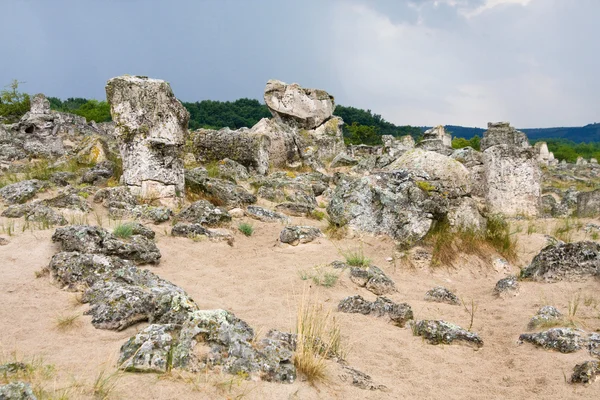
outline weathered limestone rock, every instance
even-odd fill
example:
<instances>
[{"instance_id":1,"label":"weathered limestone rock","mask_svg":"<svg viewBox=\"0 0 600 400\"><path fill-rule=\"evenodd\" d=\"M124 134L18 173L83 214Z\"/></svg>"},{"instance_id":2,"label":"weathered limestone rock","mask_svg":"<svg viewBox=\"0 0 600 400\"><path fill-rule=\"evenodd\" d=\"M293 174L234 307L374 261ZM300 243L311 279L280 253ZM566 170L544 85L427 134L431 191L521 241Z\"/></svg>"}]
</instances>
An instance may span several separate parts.
<instances>
[{"instance_id":1,"label":"weathered limestone rock","mask_svg":"<svg viewBox=\"0 0 600 400\"><path fill-rule=\"evenodd\" d=\"M84 172L81 179L81 182L91 184L93 185L106 180L113 176L114 172L114 163L108 160L100 162Z\"/></svg>"},{"instance_id":2,"label":"weathered limestone rock","mask_svg":"<svg viewBox=\"0 0 600 400\"><path fill-rule=\"evenodd\" d=\"M562 353L571 353L580 350L585 343L585 340L580 333L570 328L552 328L543 332L527 334L521 334L518 341L531 343L541 348L556 350Z\"/></svg>"},{"instance_id":3,"label":"weathered limestone rock","mask_svg":"<svg viewBox=\"0 0 600 400\"><path fill-rule=\"evenodd\" d=\"M425 300L434 302L438 302L447 303L453 305L460 305L460 301L458 297L453 293L449 290L440 286L438 286L426 292L425 296Z\"/></svg>"},{"instance_id":4,"label":"weathered limestone rock","mask_svg":"<svg viewBox=\"0 0 600 400\"><path fill-rule=\"evenodd\" d=\"M0 385L0 400L38 400L34 393L29 383L19 381L15 381L4 385Z\"/></svg>"},{"instance_id":5,"label":"weathered limestone rock","mask_svg":"<svg viewBox=\"0 0 600 400\"><path fill-rule=\"evenodd\" d=\"M532 330L537 328L541 326L547 326L548 324L555 323L557 324L561 322L563 318L563 316L555 307L551 306L542 306L538 311L535 316L531 318L530 322L528 324L528 328Z\"/></svg>"},{"instance_id":6,"label":"weathered limestone rock","mask_svg":"<svg viewBox=\"0 0 600 400\"><path fill-rule=\"evenodd\" d=\"M37 192L45 186L44 182L40 181L36 179L32 179L7 185L0 189L0 196L9 204L14 204L23 203L35 196Z\"/></svg>"},{"instance_id":7,"label":"weathered limestone rock","mask_svg":"<svg viewBox=\"0 0 600 400\"><path fill-rule=\"evenodd\" d=\"M191 134L194 155L200 160L204 162L218 161L227 158L231 159L247 168L260 174L266 174L269 168L269 149L271 146L271 139L263 133L252 131L246 128L234 131L228 128L224 128L218 131L205 129L199 129Z\"/></svg>"},{"instance_id":8,"label":"weathered limestone rock","mask_svg":"<svg viewBox=\"0 0 600 400\"><path fill-rule=\"evenodd\" d=\"M489 123L489 129L484 134L481 144L483 151L485 186L485 199L490 213L499 213L508 216L526 215L534 217L539 214L541 207L541 182L542 176L535 150L530 146L524 133L517 131L506 123L495 124Z\"/></svg>"},{"instance_id":9,"label":"weathered limestone rock","mask_svg":"<svg viewBox=\"0 0 600 400\"><path fill-rule=\"evenodd\" d=\"M313 241L318 238L323 236L322 232L317 228L309 226L287 226L280 232L280 242L290 244L294 246L303 243L308 243Z\"/></svg>"},{"instance_id":10,"label":"weathered limestone rock","mask_svg":"<svg viewBox=\"0 0 600 400\"><path fill-rule=\"evenodd\" d=\"M580 192L577 196L577 216L585 218L586 217L594 217L600 215L600 189L589 192Z\"/></svg>"},{"instance_id":11,"label":"weathered limestone rock","mask_svg":"<svg viewBox=\"0 0 600 400\"><path fill-rule=\"evenodd\" d=\"M168 206L177 204L181 201L184 190L184 174L182 156L182 151L186 138L189 113L176 98L167 82L145 77L121 76L109 80L106 87L107 99L111 107L111 114L116 124L116 134L120 141L120 147L123 164L123 183L131 188L133 194L148 199L156 199Z\"/></svg>"},{"instance_id":12,"label":"weathered limestone rock","mask_svg":"<svg viewBox=\"0 0 600 400\"><path fill-rule=\"evenodd\" d=\"M289 219L287 216L262 207L251 205L246 208L245 214L250 217L257 219L264 222L277 222L288 223Z\"/></svg>"},{"instance_id":13,"label":"weathered limestone rock","mask_svg":"<svg viewBox=\"0 0 600 400\"><path fill-rule=\"evenodd\" d=\"M543 165L549 165L550 163L550 153L546 142L536 142L534 146L535 151L536 150L538 162Z\"/></svg>"},{"instance_id":14,"label":"weathered limestone rock","mask_svg":"<svg viewBox=\"0 0 600 400\"><path fill-rule=\"evenodd\" d=\"M516 276L509 276L499 280L496 284L494 290L494 294L499 297L503 298L511 296L516 296L519 292L519 285L518 280Z\"/></svg>"},{"instance_id":15,"label":"weathered limestone rock","mask_svg":"<svg viewBox=\"0 0 600 400\"><path fill-rule=\"evenodd\" d=\"M407 151L413 149L415 146L415 141L413 137L409 135L406 135L399 138L389 135L382 135L382 139L383 145L382 153L387 155L394 159L398 158Z\"/></svg>"},{"instance_id":16,"label":"weathered limestone rock","mask_svg":"<svg viewBox=\"0 0 600 400\"><path fill-rule=\"evenodd\" d=\"M275 80L269 80L265 88L264 99L266 104L272 113L274 118L288 125L297 126L303 129L315 129L326 121L330 119L333 113L335 106L333 97L323 90L302 88L297 84L286 84L283 82Z\"/></svg>"},{"instance_id":17,"label":"weathered limestone rock","mask_svg":"<svg viewBox=\"0 0 600 400\"><path fill-rule=\"evenodd\" d=\"M359 313L364 315L373 314L378 317L384 316L388 316L392 322L398 326L403 327L408 321L413 319L413 313L409 304L405 303L398 304L393 302L385 297L378 297L373 303L366 300L359 295L345 297L338 305L338 311L349 313Z\"/></svg>"},{"instance_id":18,"label":"weathered limestone rock","mask_svg":"<svg viewBox=\"0 0 600 400\"><path fill-rule=\"evenodd\" d=\"M225 209L216 206L205 200L199 200L187 206L176 216L177 220L193 223L202 224L209 226L216 226L223 223L231 221L231 217Z\"/></svg>"},{"instance_id":19,"label":"weathered limestone rock","mask_svg":"<svg viewBox=\"0 0 600 400\"><path fill-rule=\"evenodd\" d=\"M521 277L531 279L536 281L555 282L563 280L572 281L580 281L590 277L596 277L600 276L600 244L589 241L569 243L561 243L554 245L548 246L541 250L539 254L534 257L529 266L521 271Z\"/></svg>"},{"instance_id":20,"label":"weathered limestone rock","mask_svg":"<svg viewBox=\"0 0 600 400\"><path fill-rule=\"evenodd\" d=\"M128 240L119 239L104 229L96 226L78 225L73 225L62 228L58 228L52 236L52 242L59 242L63 251L111 255L120 257L127 260L131 260L139 264L158 264L161 256L160 251L152 240L143 235L135 234Z\"/></svg>"},{"instance_id":21,"label":"weathered limestone rock","mask_svg":"<svg viewBox=\"0 0 600 400\"><path fill-rule=\"evenodd\" d=\"M468 331L458 326L442 320L421 320L412 323L412 331L415 336L421 336L431 344L435 345L442 344L452 344L455 342L461 342L479 348L483 346L483 342L477 333Z\"/></svg>"},{"instance_id":22,"label":"weathered limestone rock","mask_svg":"<svg viewBox=\"0 0 600 400\"><path fill-rule=\"evenodd\" d=\"M154 324L147 327L124 343L120 350L120 357L118 363L121 369L130 372L166 372L172 367L171 362L172 347L174 339L172 332L176 330L176 326L171 324L164 324L162 325Z\"/></svg>"},{"instance_id":23,"label":"weathered limestone rock","mask_svg":"<svg viewBox=\"0 0 600 400\"><path fill-rule=\"evenodd\" d=\"M600 374L600 361L591 360L593 361L588 361L578 364L574 368L573 373L571 377L571 383L578 383L589 384L594 382Z\"/></svg>"},{"instance_id":24,"label":"weathered limestone rock","mask_svg":"<svg viewBox=\"0 0 600 400\"><path fill-rule=\"evenodd\" d=\"M390 172L382 172L358 178L344 177L338 180L336 188L327 209L332 222L341 226L348 224L357 229L375 234L386 234L395 239L409 243L419 240L424 237L430 228L434 217L431 212L434 207L426 192L418 187L414 178L409 172L401 170Z\"/></svg>"},{"instance_id":25,"label":"weathered limestone rock","mask_svg":"<svg viewBox=\"0 0 600 400\"><path fill-rule=\"evenodd\" d=\"M381 269L375 266L370 266L365 268L357 267L352 267L350 270L350 279L356 284L361 287L365 287L366 289L379 296L384 294L396 292L396 288L395 284Z\"/></svg>"},{"instance_id":26,"label":"weathered limestone rock","mask_svg":"<svg viewBox=\"0 0 600 400\"><path fill-rule=\"evenodd\" d=\"M513 147L525 148L527 149L531 147L526 134L511 127L509 122L490 123L488 125L488 130L485 132L480 145L481 151L484 151L489 148L498 145L507 145Z\"/></svg>"},{"instance_id":27,"label":"weathered limestone rock","mask_svg":"<svg viewBox=\"0 0 600 400\"><path fill-rule=\"evenodd\" d=\"M485 171L483 157L482 153L470 147L463 148L454 150L450 157L461 163L466 167L470 174L471 190L472 196L485 197Z\"/></svg>"},{"instance_id":28,"label":"weathered limestone rock","mask_svg":"<svg viewBox=\"0 0 600 400\"><path fill-rule=\"evenodd\" d=\"M424 150L431 151L446 155L450 155L453 151L452 146L452 137L450 134L446 133L444 127L440 125L440 126L435 127L428 130L423 134L423 139L415 146Z\"/></svg>"},{"instance_id":29,"label":"weathered limestone rock","mask_svg":"<svg viewBox=\"0 0 600 400\"><path fill-rule=\"evenodd\" d=\"M26 204L11 205L1 213L2 216L10 218L16 218L25 217L26 222L27 221L37 222L45 225L52 226L58 225L63 226L68 224L68 222L63 215L59 213L50 207L46 206L42 201L34 201L34 202Z\"/></svg>"},{"instance_id":30,"label":"weathered limestone rock","mask_svg":"<svg viewBox=\"0 0 600 400\"><path fill-rule=\"evenodd\" d=\"M239 207L249 204L256 203L257 197L250 193L244 188L228 180L198 176L198 174L190 174L186 171L186 182L188 189L195 193L201 193L215 203L215 204L229 208Z\"/></svg>"},{"instance_id":31,"label":"weathered limestone rock","mask_svg":"<svg viewBox=\"0 0 600 400\"><path fill-rule=\"evenodd\" d=\"M353 166L359 163L360 162L356 159L344 153L341 153L334 157L334 158L328 167L333 168L344 167Z\"/></svg>"}]
</instances>

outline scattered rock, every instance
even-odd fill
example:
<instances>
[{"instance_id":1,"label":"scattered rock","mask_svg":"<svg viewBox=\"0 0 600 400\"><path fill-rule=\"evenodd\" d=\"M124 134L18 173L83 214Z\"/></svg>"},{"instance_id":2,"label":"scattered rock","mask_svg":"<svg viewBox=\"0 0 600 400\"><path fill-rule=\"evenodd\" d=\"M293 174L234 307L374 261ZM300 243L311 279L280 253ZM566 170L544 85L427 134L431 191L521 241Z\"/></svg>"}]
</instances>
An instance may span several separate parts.
<instances>
[{"instance_id":1,"label":"scattered rock","mask_svg":"<svg viewBox=\"0 0 600 400\"><path fill-rule=\"evenodd\" d=\"M458 326L442 320L422 320L411 323L414 336L421 336L427 340L430 344L438 345L439 344L451 344L455 342L462 342L479 348L483 346L483 342L478 334L466 330Z\"/></svg>"},{"instance_id":2,"label":"scattered rock","mask_svg":"<svg viewBox=\"0 0 600 400\"><path fill-rule=\"evenodd\" d=\"M530 321L527 327L532 330L540 327L547 326L550 324L556 324L560 323L563 319L563 315L556 308L552 306L544 306L539 309L537 313Z\"/></svg>"},{"instance_id":3,"label":"scattered rock","mask_svg":"<svg viewBox=\"0 0 600 400\"><path fill-rule=\"evenodd\" d=\"M317 228L309 226L287 226L281 231L280 236L280 242L290 244L295 246L301 243L303 244L311 242L317 238L323 236L322 232Z\"/></svg>"},{"instance_id":4,"label":"scattered rock","mask_svg":"<svg viewBox=\"0 0 600 400\"><path fill-rule=\"evenodd\" d=\"M44 187L44 183L42 181L35 179L27 180L7 185L0 189L0 196L9 204L16 204L23 203L30 199L34 197L38 191Z\"/></svg>"},{"instance_id":5,"label":"scattered rock","mask_svg":"<svg viewBox=\"0 0 600 400\"><path fill-rule=\"evenodd\" d=\"M600 374L600 361L586 361L575 366L571 378L571 383L578 383L589 384L594 382Z\"/></svg>"},{"instance_id":6,"label":"scattered rock","mask_svg":"<svg viewBox=\"0 0 600 400\"><path fill-rule=\"evenodd\" d=\"M548 246L541 250L539 254L535 256L529 266L521 271L521 277L531 279L535 281L555 282L564 280L571 281L580 281L589 277L600 276L600 244L595 242L587 241L582 242L564 243Z\"/></svg>"},{"instance_id":7,"label":"scattered rock","mask_svg":"<svg viewBox=\"0 0 600 400\"><path fill-rule=\"evenodd\" d=\"M359 295L347 297L340 302L338 306L339 311L347 313L359 313L364 315L373 314L379 317L387 315L397 326L404 327L407 321L413 319L413 313L411 307L406 303L396 304L389 299L384 297L377 297L376 301L372 302L367 301Z\"/></svg>"},{"instance_id":8,"label":"scattered rock","mask_svg":"<svg viewBox=\"0 0 600 400\"><path fill-rule=\"evenodd\" d=\"M350 277L352 281L360 287L364 287L368 290L377 295L382 295L387 293L391 293L396 291L395 283L380 269L374 265L366 268L356 267L352 267L350 270Z\"/></svg>"},{"instance_id":9,"label":"scattered rock","mask_svg":"<svg viewBox=\"0 0 600 400\"><path fill-rule=\"evenodd\" d=\"M527 342L546 349L556 350L562 353L571 353L580 350L584 344L585 340L580 333L570 328L551 328L549 330L537 333L525 334L521 334L519 338L519 342Z\"/></svg>"},{"instance_id":10,"label":"scattered rock","mask_svg":"<svg viewBox=\"0 0 600 400\"><path fill-rule=\"evenodd\" d=\"M438 286L426 292L425 297L426 301L438 302L447 303L453 305L460 305L461 303L458 297L453 293L449 290L440 286Z\"/></svg>"},{"instance_id":11,"label":"scattered rock","mask_svg":"<svg viewBox=\"0 0 600 400\"><path fill-rule=\"evenodd\" d=\"M180 213L176 215L177 220L193 223L202 224L209 226L216 226L231 221L231 217L225 209L217 207L205 200L199 200L183 208Z\"/></svg>"},{"instance_id":12,"label":"scattered rock","mask_svg":"<svg viewBox=\"0 0 600 400\"><path fill-rule=\"evenodd\" d=\"M503 298L511 296L516 296L519 292L519 285L518 280L516 276L509 276L498 281L494 289L494 294L499 297Z\"/></svg>"}]
</instances>

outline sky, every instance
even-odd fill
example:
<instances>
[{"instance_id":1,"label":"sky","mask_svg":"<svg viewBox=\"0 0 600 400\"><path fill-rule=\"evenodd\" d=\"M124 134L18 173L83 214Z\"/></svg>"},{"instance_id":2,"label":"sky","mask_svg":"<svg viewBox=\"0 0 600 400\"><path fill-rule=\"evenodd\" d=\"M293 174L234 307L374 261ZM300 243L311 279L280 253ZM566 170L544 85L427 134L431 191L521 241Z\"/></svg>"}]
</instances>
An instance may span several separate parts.
<instances>
[{"instance_id":1,"label":"sky","mask_svg":"<svg viewBox=\"0 0 600 400\"><path fill-rule=\"evenodd\" d=\"M488 121L509 121L518 128L578 126L600 121L600 41L598 37L599 0L0 0L0 87L18 78L21 91L63 98L74 97L105 99L104 87L109 78L123 74L144 75L169 81L177 97L184 101L233 100L244 97L262 100L265 82L271 78L329 91L339 104L372 110L394 124L423 126L454 125L485 127Z\"/></svg>"}]
</instances>

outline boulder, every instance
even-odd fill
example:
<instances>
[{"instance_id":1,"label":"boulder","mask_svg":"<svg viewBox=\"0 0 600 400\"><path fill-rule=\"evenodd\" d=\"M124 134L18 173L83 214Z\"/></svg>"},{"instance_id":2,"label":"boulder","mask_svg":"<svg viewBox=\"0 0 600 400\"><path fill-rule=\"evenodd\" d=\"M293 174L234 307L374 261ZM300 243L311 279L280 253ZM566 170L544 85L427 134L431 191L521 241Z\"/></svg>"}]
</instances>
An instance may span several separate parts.
<instances>
[{"instance_id":1,"label":"boulder","mask_svg":"<svg viewBox=\"0 0 600 400\"><path fill-rule=\"evenodd\" d=\"M104 229L96 226L80 225L73 225L66 227L57 229L52 237L52 241L60 244L63 251L111 255L120 257L124 259L133 261L139 264L158 264L161 256L160 252L155 243L146 236L135 234L126 240L118 238Z\"/></svg>"},{"instance_id":2,"label":"boulder","mask_svg":"<svg viewBox=\"0 0 600 400\"><path fill-rule=\"evenodd\" d=\"M373 303L366 300L359 295L347 297L340 302L338 306L338 311L349 313L359 313L365 315L372 314L378 317L388 316L392 322L398 326L403 327L408 321L413 319L413 313L411 307L406 303L397 304L385 297L378 297Z\"/></svg>"},{"instance_id":3,"label":"boulder","mask_svg":"<svg viewBox=\"0 0 600 400\"><path fill-rule=\"evenodd\" d=\"M189 189L196 193L200 193L217 205L229 208L240 207L249 204L256 203L257 197L250 193L244 188L228 180L207 177L201 178L197 176L191 177L186 172L186 183Z\"/></svg>"},{"instance_id":4,"label":"boulder","mask_svg":"<svg viewBox=\"0 0 600 400\"><path fill-rule=\"evenodd\" d=\"M242 129L234 131L228 128L224 128L218 131L214 130L202 129L195 131L191 134L191 138L194 155L200 160L204 162L218 161L228 158L259 174L267 174L269 167L269 150L271 143L269 136L246 129Z\"/></svg>"},{"instance_id":5,"label":"boulder","mask_svg":"<svg viewBox=\"0 0 600 400\"><path fill-rule=\"evenodd\" d=\"M84 171L81 180L82 183L87 183L93 185L106 180L113 176L115 167L113 161L105 160L95 165L91 168Z\"/></svg>"},{"instance_id":6,"label":"boulder","mask_svg":"<svg viewBox=\"0 0 600 400\"><path fill-rule=\"evenodd\" d=\"M549 330L537 333L525 334L521 334L519 338L519 342L527 342L546 349L556 350L562 353L571 353L580 350L585 343L585 338L583 338L579 332L570 328L551 328Z\"/></svg>"},{"instance_id":7,"label":"boulder","mask_svg":"<svg viewBox=\"0 0 600 400\"><path fill-rule=\"evenodd\" d=\"M464 343L479 348L483 346L483 342L477 333L471 332L464 329L457 325L441 320L422 320L413 322L411 327L414 335L417 336L421 336L431 344L435 345L442 344Z\"/></svg>"},{"instance_id":8,"label":"boulder","mask_svg":"<svg viewBox=\"0 0 600 400\"><path fill-rule=\"evenodd\" d=\"M547 326L550 324L559 324L563 319L563 315L555 307L551 306L542 306L538 311L534 317L532 317L528 324L528 328L532 330L540 327Z\"/></svg>"},{"instance_id":9,"label":"boulder","mask_svg":"<svg viewBox=\"0 0 600 400\"><path fill-rule=\"evenodd\" d=\"M396 292L396 287L394 282L379 268L375 266L370 266L365 268L359 267L352 267L350 270L350 279L356 284L361 287L365 287L366 289L379 296L384 294Z\"/></svg>"},{"instance_id":10,"label":"boulder","mask_svg":"<svg viewBox=\"0 0 600 400\"><path fill-rule=\"evenodd\" d=\"M382 135L381 138L383 143L383 147L382 152L387 155L392 159L396 159L407 151L413 149L415 146L415 141L413 137L409 135L407 135L397 138L391 135Z\"/></svg>"},{"instance_id":11,"label":"boulder","mask_svg":"<svg viewBox=\"0 0 600 400\"><path fill-rule=\"evenodd\" d=\"M589 192L580 192L577 196L577 216L581 218L591 217L595 217L600 215L600 189Z\"/></svg>"},{"instance_id":12,"label":"boulder","mask_svg":"<svg viewBox=\"0 0 600 400\"><path fill-rule=\"evenodd\" d=\"M335 107L334 98L325 91L316 89L306 89L301 87L297 84L286 84L283 82L275 80L268 80L264 94L265 103L273 115L274 118L288 125L297 126L303 129L314 129L316 128L331 118Z\"/></svg>"},{"instance_id":13,"label":"boulder","mask_svg":"<svg viewBox=\"0 0 600 400\"><path fill-rule=\"evenodd\" d=\"M344 153L341 153L334 157L329 166L331 168L345 167L357 165L359 161L351 156Z\"/></svg>"},{"instance_id":14,"label":"boulder","mask_svg":"<svg viewBox=\"0 0 600 400\"><path fill-rule=\"evenodd\" d=\"M567 243L560 243L548 246L541 250L533 259L528 267L521 270L521 277L531 279L535 281L554 282L565 280L568 281L580 281L590 277L596 277L600 276L600 244L595 242L588 241Z\"/></svg>"},{"instance_id":15,"label":"boulder","mask_svg":"<svg viewBox=\"0 0 600 400\"><path fill-rule=\"evenodd\" d=\"M322 232L317 228L309 226L287 226L280 232L280 242L290 244L295 246L302 243L307 243L311 242L316 239L323 236Z\"/></svg>"},{"instance_id":16,"label":"boulder","mask_svg":"<svg viewBox=\"0 0 600 400\"><path fill-rule=\"evenodd\" d=\"M216 206L205 200L199 200L183 208L176 216L177 220L182 221L210 226L216 226L231 221L231 217L225 209Z\"/></svg>"},{"instance_id":17,"label":"boulder","mask_svg":"<svg viewBox=\"0 0 600 400\"><path fill-rule=\"evenodd\" d=\"M287 215L294 216L306 216L314 210L315 206L311 204L299 203L289 202L279 204L275 207L276 211L280 212Z\"/></svg>"},{"instance_id":18,"label":"boulder","mask_svg":"<svg viewBox=\"0 0 600 400\"><path fill-rule=\"evenodd\" d=\"M452 144L452 137L450 134L446 133L444 127L441 125L430 129L424 132L422 140L415 146L424 150L431 151L445 155L449 155L453 153Z\"/></svg>"},{"instance_id":19,"label":"boulder","mask_svg":"<svg viewBox=\"0 0 600 400\"><path fill-rule=\"evenodd\" d=\"M425 301L438 302L445 303L453 305L460 305L461 303L458 297L453 293L449 290L440 286L438 286L426 292L425 297Z\"/></svg>"},{"instance_id":20,"label":"boulder","mask_svg":"<svg viewBox=\"0 0 600 400\"><path fill-rule=\"evenodd\" d=\"M171 230L171 236L185 237L194 239L203 236L215 241L225 241L232 245L234 240L233 234L229 231L224 229L212 229L206 228L199 224L195 223L190 224L188 223L176 223Z\"/></svg>"},{"instance_id":21,"label":"boulder","mask_svg":"<svg viewBox=\"0 0 600 400\"><path fill-rule=\"evenodd\" d=\"M483 153L485 196L488 211L493 214L502 214L512 217L519 215L536 217L541 209L541 184L542 176L537 157L536 150L531 147L525 134L514 129L507 123L489 123L481 143Z\"/></svg>"},{"instance_id":22,"label":"boulder","mask_svg":"<svg viewBox=\"0 0 600 400\"><path fill-rule=\"evenodd\" d=\"M23 203L35 196L37 192L45 186L44 182L36 179L32 179L19 182L5 186L0 189L0 195L7 204L16 204Z\"/></svg>"},{"instance_id":23,"label":"boulder","mask_svg":"<svg viewBox=\"0 0 600 400\"><path fill-rule=\"evenodd\" d=\"M496 284L494 290L494 294L499 297L503 298L518 295L520 286L518 280L516 276L509 276L499 280Z\"/></svg>"},{"instance_id":24,"label":"boulder","mask_svg":"<svg viewBox=\"0 0 600 400\"><path fill-rule=\"evenodd\" d=\"M172 366L172 362L171 358L174 339L172 331L176 331L176 326L172 324L152 324L138 333L121 346L120 353L120 357L118 363L121 369L130 372L166 372L170 370Z\"/></svg>"},{"instance_id":25,"label":"boulder","mask_svg":"<svg viewBox=\"0 0 600 400\"><path fill-rule=\"evenodd\" d=\"M116 134L120 142L120 150L123 162L123 183L131 189L133 194L146 199L156 199L168 207L180 203L184 190L184 175L182 153L187 134L188 112L173 94L169 84L165 81L133 76L120 76L109 80L106 87L107 99L111 107L111 114L116 124Z\"/></svg>"}]
</instances>

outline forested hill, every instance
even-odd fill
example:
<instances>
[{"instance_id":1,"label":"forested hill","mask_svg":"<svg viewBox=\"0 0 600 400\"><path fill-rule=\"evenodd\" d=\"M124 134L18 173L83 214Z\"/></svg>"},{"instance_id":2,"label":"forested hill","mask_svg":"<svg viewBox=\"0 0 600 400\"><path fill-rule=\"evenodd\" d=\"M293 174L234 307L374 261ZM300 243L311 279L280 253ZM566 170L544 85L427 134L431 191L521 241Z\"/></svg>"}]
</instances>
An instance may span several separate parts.
<instances>
[{"instance_id":1,"label":"forested hill","mask_svg":"<svg viewBox=\"0 0 600 400\"><path fill-rule=\"evenodd\" d=\"M600 123L594 123L581 127L567 127L545 128L534 128L518 129L527 134L528 138L532 141L551 138L558 139L564 139L578 143L585 142L600 142ZM449 125L445 127L448 132L451 132L452 136L461 137L469 139L475 135L482 136L486 129L478 128L474 128ZM422 131L428 129L428 127L422 127Z\"/></svg>"}]
</instances>

